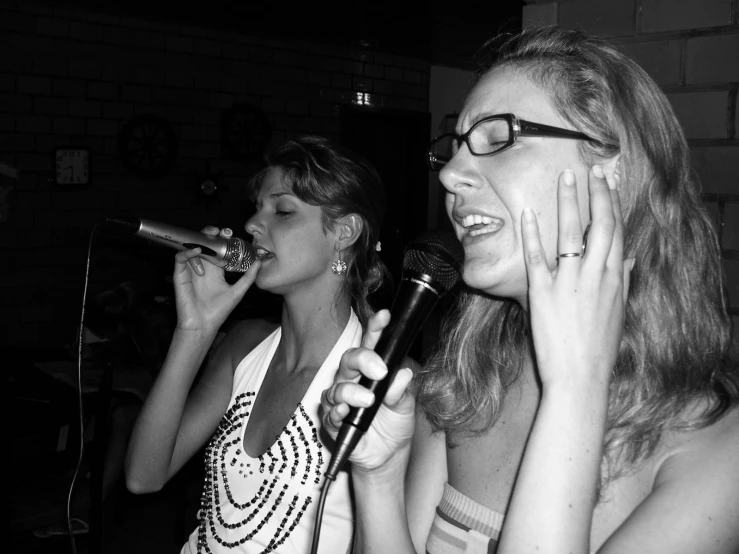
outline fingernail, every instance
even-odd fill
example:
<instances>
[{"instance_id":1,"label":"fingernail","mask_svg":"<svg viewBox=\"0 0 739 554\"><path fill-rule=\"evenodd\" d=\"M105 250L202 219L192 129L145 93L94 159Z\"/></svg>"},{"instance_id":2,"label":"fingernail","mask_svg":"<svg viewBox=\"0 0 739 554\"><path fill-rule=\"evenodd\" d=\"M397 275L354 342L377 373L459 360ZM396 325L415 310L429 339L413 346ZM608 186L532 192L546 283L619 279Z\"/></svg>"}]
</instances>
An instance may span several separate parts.
<instances>
[{"instance_id":1,"label":"fingernail","mask_svg":"<svg viewBox=\"0 0 739 554\"><path fill-rule=\"evenodd\" d=\"M615 175L606 175L606 182L609 188L609 189L614 190L617 188L616 183L616 179Z\"/></svg>"},{"instance_id":2,"label":"fingernail","mask_svg":"<svg viewBox=\"0 0 739 554\"><path fill-rule=\"evenodd\" d=\"M526 207L528 208L524 208L523 212L524 220L528 222L533 222L534 220L534 214L532 210L533 209Z\"/></svg>"},{"instance_id":3,"label":"fingernail","mask_svg":"<svg viewBox=\"0 0 739 554\"><path fill-rule=\"evenodd\" d=\"M357 399L360 404L364 407L371 407L374 402L375 397L373 393L369 391L362 391L359 395L358 399Z\"/></svg>"},{"instance_id":4,"label":"fingernail","mask_svg":"<svg viewBox=\"0 0 739 554\"><path fill-rule=\"evenodd\" d=\"M570 169L566 169L564 172L564 183L569 186L573 186L575 183L575 177L574 172Z\"/></svg>"},{"instance_id":5,"label":"fingernail","mask_svg":"<svg viewBox=\"0 0 739 554\"><path fill-rule=\"evenodd\" d=\"M386 376L387 372L386 367L378 363L379 364L373 364L372 371L373 375L374 375L373 379L377 380L381 380Z\"/></svg>"},{"instance_id":6,"label":"fingernail","mask_svg":"<svg viewBox=\"0 0 739 554\"><path fill-rule=\"evenodd\" d=\"M202 264L200 263L196 263L196 272L201 275L204 274L204 269Z\"/></svg>"},{"instance_id":7,"label":"fingernail","mask_svg":"<svg viewBox=\"0 0 739 554\"><path fill-rule=\"evenodd\" d=\"M600 165L594 165L592 169L594 176L601 179L605 177L604 171Z\"/></svg>"},{"instance_id":8,"label":"fingernail","mask_svg":"<svg viewBox=\"0 0 739 554\"><path fill-rule=\"evenodd\" d=\"M229 228L225 228L221 230L221 232L222 234L227 237L231 237L233 234L232 230Z\"/></svg>"}]
</instances>

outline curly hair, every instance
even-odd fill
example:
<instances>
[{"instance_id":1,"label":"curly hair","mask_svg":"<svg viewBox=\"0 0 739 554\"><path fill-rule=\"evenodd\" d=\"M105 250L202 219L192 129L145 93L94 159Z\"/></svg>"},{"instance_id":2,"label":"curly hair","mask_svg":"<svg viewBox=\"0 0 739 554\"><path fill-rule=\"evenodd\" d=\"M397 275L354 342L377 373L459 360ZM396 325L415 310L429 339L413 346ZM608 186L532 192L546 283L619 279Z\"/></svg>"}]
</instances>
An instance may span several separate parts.
<instances>
[{"instance_id":1,"label":"curly hair","mask_svg":"<svg viewBox=\"0 0 739 554\"><path fill-rule=\"evenodd\" d=\"M576 129L595 139L581 142L581 157L588 165L619 155L625 239L624 258L635 258L625 316L624 334L610 387L608 420L604 449L604 476L610 480L637 466L654 452L664 431L698 428L712 424L739 402L739 374L732 345L717 235L700 198L700 185L691 170L688 144L666 96L642 68L606 41L578 31L549 27L524 32L506 41L498 53L493 41L482 47L484 63L474 84L495 68L504 68L519 72L548 93L557 112ZM529 342L529 327L524 309L512 300L493 298L469 289L462 296L457 309L445 323L443 344L419 378L419 401L431 424L451 437L485 432L496 422L505 392L520 371ZM686 408L706 399L707 410L695 417L685 418Z\"/></svg>"},{"instance_id":2,"label":"curly hair","mask_svg":"<svg viewBox=\"0 0 739 554\"><path fill-rule=\"evenodd\" d=\"M271 150L266 156L267 166L254 176L248 184L248 192L255 197L268 170L276 167L282 169L282 178L300 200L321 208L325 229L342 217L353 214L361 218L363 225L359 238L345 254L345 261L348 267L345 283L352 299L352 306L364 327L373 310L367 297L379 288L389 272L375 250L386 209L386 194L381 178L373 165L356 153L323 137L307 135L288 140Z\"/></svg>"}]
</instances>

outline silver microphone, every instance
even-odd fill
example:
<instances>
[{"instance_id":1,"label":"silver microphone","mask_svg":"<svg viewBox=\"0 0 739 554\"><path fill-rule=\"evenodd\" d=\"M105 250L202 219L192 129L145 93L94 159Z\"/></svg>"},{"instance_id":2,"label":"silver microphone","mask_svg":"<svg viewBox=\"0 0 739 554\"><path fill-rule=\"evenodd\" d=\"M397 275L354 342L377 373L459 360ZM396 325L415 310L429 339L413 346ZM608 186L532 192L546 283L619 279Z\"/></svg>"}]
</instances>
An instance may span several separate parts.
<instances>
[{"instance_id":1,"label":"silver microphone","mask_svg":"<svg viewBox=\"0 0 739 554\"><path fill-rule=\"evenodd\" d=\"M228 271L243 273L248 269L257 257L257 249L239 237L224 238L219 236L211 236L198 232L142 218L121 218L109 217L104 221L124 226L131 230L135 235L162 245L171 247L181 251L198 247L202 250L200 256L217 266L221 267Z\"/></svg>"}]
</instances>

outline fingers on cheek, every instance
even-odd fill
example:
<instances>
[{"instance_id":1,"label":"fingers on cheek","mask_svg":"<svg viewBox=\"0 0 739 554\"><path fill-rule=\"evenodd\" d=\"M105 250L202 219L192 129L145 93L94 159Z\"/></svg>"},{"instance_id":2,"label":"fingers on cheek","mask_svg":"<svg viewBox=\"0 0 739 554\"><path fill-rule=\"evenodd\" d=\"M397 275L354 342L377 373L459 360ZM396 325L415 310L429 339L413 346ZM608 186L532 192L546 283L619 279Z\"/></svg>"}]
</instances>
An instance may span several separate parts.
<instances>
[{"instance_id":1,"label":"fingers on cheek","mask_svg":"<svg viewBox=\"0 0 739 554\"><path fill-rule=\"evenodd\" d=\"M544 260L544 254L541 247L538 225L534 212L529 208L525 208L522 215L522 233L524 248L524 253L528 264L538 264Z\"/></svg>"}]
</instances>

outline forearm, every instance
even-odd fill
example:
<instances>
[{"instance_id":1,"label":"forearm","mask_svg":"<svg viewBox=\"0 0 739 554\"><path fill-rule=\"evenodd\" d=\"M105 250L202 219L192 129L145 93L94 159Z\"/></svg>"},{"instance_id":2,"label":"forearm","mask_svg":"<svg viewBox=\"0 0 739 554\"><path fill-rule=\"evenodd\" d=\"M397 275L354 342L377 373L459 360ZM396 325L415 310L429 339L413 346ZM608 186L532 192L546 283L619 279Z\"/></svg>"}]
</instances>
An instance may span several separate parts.
<instances>
[{"instance_id":1,"label":"forearm","mask_svg":"<svg viewBox=\"0 0 739 554\"><path fill-rule=\"evenodd\" d=\"M549 389L545 386L541 402L523 460L501 538L499 553L505 554L537 552L542 554L567 552L575 554L588 553L593 509L595 505L607 406L607 384L598 383L560 385Z\"/></svg>"},{"instance_id":2,"label":"forearm","mask_svg":"<svg viewBox=\"0 0 739 554\"><path fill-rule=\"evenodd\" d=\"M378 474L368 475L353 471L352 477L354 486L356 509L354 554L382 554L390 552L397 554L416 554L410 536L406 515L404 485L406 463L401 466Z\"/></svg>"},{"instance_id":3,"label":"forearm","mask_svg":"<svg viewBox=\"0 0 739 554\"><path fill-rule=\"evenodd\" d=\"M183 414L191 386L214 338L216 333L198 333L175 331L167 356L155 382L147 397L133 430L126 457L126 478L129 488L136 492L146 492L158 490L168 481L172 474L171 467Z\"/></svg>"}]
</instances>

